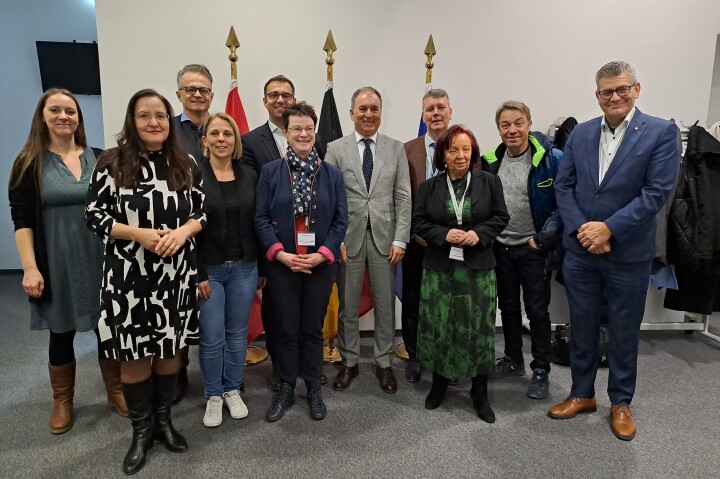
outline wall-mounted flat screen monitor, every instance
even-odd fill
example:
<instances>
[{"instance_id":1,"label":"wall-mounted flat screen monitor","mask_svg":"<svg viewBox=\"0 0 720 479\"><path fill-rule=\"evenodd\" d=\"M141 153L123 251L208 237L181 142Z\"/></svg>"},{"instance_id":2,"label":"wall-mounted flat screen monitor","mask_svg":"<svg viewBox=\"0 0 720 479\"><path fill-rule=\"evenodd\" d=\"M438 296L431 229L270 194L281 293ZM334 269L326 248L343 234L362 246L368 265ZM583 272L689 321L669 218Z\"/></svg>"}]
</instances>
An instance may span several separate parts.
<instances>
[{"instance_id":1,"label":"wall-mounted flat screen monitor","mask_svg":"<svg viewBox=\"0 0 720 479\"><path fill-rule=\"evenodd\" d=\"M65 88L75 94L100 95L101 93L97 43L60 42L38 41L36 43L43 91L52 88Z\"/></svg>"}]
</instances>

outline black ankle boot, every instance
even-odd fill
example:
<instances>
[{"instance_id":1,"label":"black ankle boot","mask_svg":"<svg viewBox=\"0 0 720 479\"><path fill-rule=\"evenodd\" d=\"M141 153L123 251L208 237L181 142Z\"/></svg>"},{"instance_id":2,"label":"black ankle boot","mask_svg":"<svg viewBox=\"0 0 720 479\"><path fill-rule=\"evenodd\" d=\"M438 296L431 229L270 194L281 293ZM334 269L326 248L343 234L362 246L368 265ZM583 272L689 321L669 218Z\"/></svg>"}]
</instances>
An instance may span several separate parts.
<instances>
[{"instance_id":1,"label":"black ankle boot","mask_svg":"<svg viewBox=\"0 0 720 479\"><path fill-rule=\"evenodd\" d=\"M473 401L473 405L479 417L487 423L495 423L495 415L490 405L488 398L488 375L479 375L472 378L472 387L470 393L470 395Z\"/></svg>"},{"instance_id":2,"label":"black ankle boot","mask_svg":"<svg viewBox=\"0 0 720 479\"><path fill-rule=\"evenodd\" d=\"M182 453L188 451L188 445L186 439L178 432L174 429L171 419L171 408L177 380L177 374L170 375L153 375L154 387L154 439L164 444L167 450L173 452Z\"/></svg>"},{"instance_id":3,"label":"black ankle boot","mask_svg":"<svg viewBox=\"0 0 720 479\"><path fill-rule=\"evenodd\" d=\"M144 467L146 460L147 452L153 445L152 396L153 387L151 378L139 383L129 384L122 384L123 393L128 410L128 416L131 420L133 432L132 442L123 462L123 472L128 475L132 475Z\"/></svg>"},{"instance_id":4,"label":"black ankle boot","mask_svg":"<svg viewBox=\"0 0 720 479\"><path fill-rule=\"evenodd\" d=\"M441 405L449 383L448 378L434 372L433 373L433 377L431 389L425 401L425 408L431 410L435 409Z\"/></svg>"}]
</instances>

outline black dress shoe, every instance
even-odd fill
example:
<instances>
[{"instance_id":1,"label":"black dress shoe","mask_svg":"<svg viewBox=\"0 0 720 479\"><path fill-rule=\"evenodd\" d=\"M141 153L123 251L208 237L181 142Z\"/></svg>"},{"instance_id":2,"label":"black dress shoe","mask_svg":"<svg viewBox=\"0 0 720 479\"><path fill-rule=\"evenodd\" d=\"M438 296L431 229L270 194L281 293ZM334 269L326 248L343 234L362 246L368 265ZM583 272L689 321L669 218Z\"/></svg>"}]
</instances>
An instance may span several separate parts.
<instances>
[{"instance_id":1,"label":"black dress shoe","mask_svg":"<svg viewBox=\"0 0 720 479\"><path fill-rule=\"evenodd\" d=\"M408 381L412 383L418 382L421 378L422 373L420 365L418 361L414 360L410 360L407 364L405 370L405 376Z\"/></svg>"},{"instance_id":2,"label":"black dress shoe","mask_svg":"<svg viewBox=\"0 0 720 479\"><path fill-rule=\"evenodd\" d=\"M281 382L277 368L273 365L272 371L270 377L269 375L268 381L272 390L276 392L280 391L280 386Z\"/></svg>"},{"instance_id":3,"label":"black dress shoe","mask_svg":"<svg viewBox=\"0 0 720 479\"><path fill-rule=\"evenodd\" d=\"M351 367L343 366L340 370L335 379L333 383L333 389L337 391L341 391L347 389L351 384L354 378L358 376L359 372L359 367L356 365Z\"/></svg>"},{"instance_id":4,"label":"black dress shoe","mask_svg":"<svg viewBox=\"0 0 720 479\"><path fill-rule=\"evenodd\" d=\"M390 394L394 394L397 390L397 384L396 379L394 375L392 367L382 368L378 367L376 371L376 375L379 379L381 390L386 393Z\"/></svg>"},{"instance_id":5,"label":"black dress shoe","mask_svg":"<svg viewBox=\"0 0 720 479\"><path fill-rule=\"evenodd\" d=\"M266 413L265 418L268 422L275 422L282 418L287 410L295 403L294 389L287 383L283 383L280 385L280 389L274 396L272 402Z\"/></svg>"},{"instance_id":6,"label":"black dress shoe","mask_svg":"<svg viewBox=\"0 0 720 479\"><path fill-rule=\"evenodd\" d=\"M315 420L321 420L325 418L327 410L322 398L321 392L318 388L318 390L311 390L308 394L307 400L309 405L311 418Z\"/></svg>"}]
</instances>

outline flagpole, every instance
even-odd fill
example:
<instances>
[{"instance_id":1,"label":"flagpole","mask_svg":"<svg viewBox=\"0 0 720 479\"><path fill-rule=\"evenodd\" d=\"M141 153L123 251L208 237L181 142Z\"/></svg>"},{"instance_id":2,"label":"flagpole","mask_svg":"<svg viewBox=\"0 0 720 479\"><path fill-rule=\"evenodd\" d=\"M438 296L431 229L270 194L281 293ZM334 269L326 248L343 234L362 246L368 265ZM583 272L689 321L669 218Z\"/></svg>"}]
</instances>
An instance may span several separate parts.
<instances>
[{"instance_id":1,"label":"flagpole","mask_svg":"<svg viewBox=\"0 0 720 479\"><path fill-rule=\"evenodd\" d=\"M431 34L426 45L424 52L427 58L425 65L426 69L425 81L426 85L426 90L429 89L432 82L432 72L434 65L432 57L436 55L436 51L432 35ZM396 357L404 361L410 360L404 342L397 345L394 351Z\"/></svg>"},{"instance_id":2,"label":"flagpole","mask_svg":"<svg viewBox=\"0 0 720 479\"><path fill-rule=\"evenodd\" d=\"M225 45L230 51L228 58L230 62L231 77L231 81L237 81L237 59L238 61L237 49L241 47L233 26L231 26L227 40ZM266 349L260 346L254 345L248 345L245 363L246 366L252 366L260 363L264 361L268 358L268 353Z\"/></svg>"},{"instance_id":3,"label":"flagpole","mask_svg":"<svg viewBox=\"0 0 720 479\"><path fill-rule=\"evenodd\" d=\"M323 49L326 53L326 57L325 61L327 69L327 78L328 86L332 85L333 81L333 65L335 61L333 58L333 54L337 49L331 30L329 30ZM323 350L323 362L331 364L338 363L341 361L341 357L335 343L335 337L328 338L328 343Z\"/></svg>"}]
</instances>

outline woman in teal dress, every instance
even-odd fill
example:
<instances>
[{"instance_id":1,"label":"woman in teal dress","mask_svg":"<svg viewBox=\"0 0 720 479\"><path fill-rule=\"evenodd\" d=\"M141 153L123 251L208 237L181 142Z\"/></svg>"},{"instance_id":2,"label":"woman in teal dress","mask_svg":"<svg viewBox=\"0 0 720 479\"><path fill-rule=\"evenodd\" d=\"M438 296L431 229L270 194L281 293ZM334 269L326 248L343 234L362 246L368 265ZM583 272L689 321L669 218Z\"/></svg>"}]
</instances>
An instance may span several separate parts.
<instances>
[{"instance_id":1,"label":"woman in teal dress","mask_svg":"<svg viewBox=\"0 0 720 479\"><path fill-rule=\"evenodd\" d=\"M48 367L55 405L49 424L51 433L60 435L71 428L76 365L73 344L76 331L97 331L100 308L100 288L102 276L102 242L86 228L84 210L89 181L100 151L88 147L80 107L72 93L62 89L51 89L43 94L34 113L28 140L16 159L11 170L9 193L11 215L14 223L16 244L24 274L22 285L31 303L31 330L49 329L50 333ZM119 362L99 357L100 366L106 389L108 402L120 415L127 416L127 408L119 385Z\"/></svg>"},{"instance_id":2,"label":"woman in teal dress","mask_svg":"<svg viewBox=\"0 0 720 479\"><path fill-rule=\"evenodd\" d=\"M480 157L477 141L470 130L454 125L436 141L434 163L440 174L420 184L411 221L413 233L428 243L424 258L418 333L418 357L424 368L433 372L432 388L425 402L426 409L435 409L441 404L448 386L448 378L472 377L470 396L479 417L490 424L496 420L488 399L488 375L494 367L494 343L496 308L495 260L492 247L493 240L507 225L509 218L505 204L501 182L498 177L474 168Z\"/></svg>"}]
</instances>

